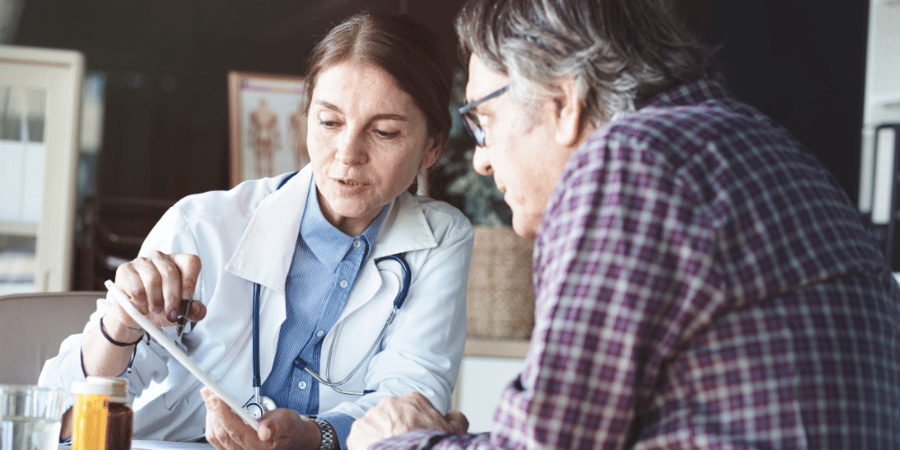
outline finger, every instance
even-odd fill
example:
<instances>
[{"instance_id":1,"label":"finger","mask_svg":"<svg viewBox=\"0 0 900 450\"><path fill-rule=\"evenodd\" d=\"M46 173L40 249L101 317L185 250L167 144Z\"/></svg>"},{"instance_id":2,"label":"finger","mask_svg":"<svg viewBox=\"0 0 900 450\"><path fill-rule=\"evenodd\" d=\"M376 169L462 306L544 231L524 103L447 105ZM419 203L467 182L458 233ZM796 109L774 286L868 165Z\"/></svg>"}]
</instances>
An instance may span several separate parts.
<instances>
[{"instance_id":1,"label":"finger","mask_svg":"<svg viewBox=\"0 0 900 450\"><path fill-rule=\"evenodd\" d=\"M449 411L446 416L447 421L449 422L454 429L451 431L457 434L462 434L467 433L469 425L467 418L464 414L458 411Z\"/></svg>"},{"instance_id":2,"label":"finger","mask_svg":"<svg viewBox=\"0 0 900 450\"><path fill-rule=\"evenodd\" d=\"M205 422L205 436L207 441L216 448L221 450L225 448L225 443L227 440L227 435L218 422L215 415L216 406L211 396L211 392L205 387L201 389L201 397L203 398L207 411Z\"/></svg>"},{"instance_id":3,"label":"finger","mask_svg":"<svg viewBox=\"0 0 900 450\"><path fill-rule=\"evenodd\" d=\"M198 301L193 301L191 304L191 311L188 312L188 316L190 320L195 322L201 320L206 317L207 312L207 308L202 302Z\"/></svg>"},{"instance_id":4,"label":"finger","mask_svg":"<svg viewBox=\"0 0 900 450\"><path fill-rule=\"evenodd\" d=\"M270 421L260 421L257 430L257 436L259 440L265 442L269 442L273 440L275 435L275 425Z\"/></svg>"},{"instance_id":5,"label":"finger","mask_svg":"<svg viewBox=\"0 0 900 450\"><path fill-rule=\"evenodd\" d=\"M200 389L200 393L202 398L205 402L207 398L211 395L213 395L213 393L211 389L205 386Z\"/></svg>"},{"instance_id":6,"label":"finger","mask_svg":"<svg viewBox=\"0 0 900 450\"><path fill-rule=\"evenodd\" d=\"M283 439L286 433L285 427L283 427L281 421L285 419L280 413L279 415L280 409L266 412L261 418L258 424L257 431L257 439L263 443L271 445L275 444L279 439Z\"/></svg>"},{"instance_id":7,"label":"finger","mask_svg":"<svg viewBox=\"0 0 900 450\"><path fill-rule=\"evenodd\" d=\"M201 263L200 259L197 255L183 254L173 254L171 257L174 264L178 267L181 278L181 290L179 299L192 299L194 295L201 268Z\"/></svg>"},{"instance_id":8,"label":"finger","mask_svg":"<svg viewBox=\"0 0 900 450\"><path fill-rule=\"evenodd\" d=\"M207 409L207 418L208 424L211 416L216 438L223 448L230 450L248 450L260 447L262 443L257 439L257 432L247 424L231 410L229 406L211 391L207 391L204 399Z\"/></svg>"},{"instance_id":9,"label":"finger","mask_svg":"<svg viewBox=\"0 0 900 450\"><path fill-rule=\"evenodd\" d=\"M182 276L180 268L176 263L173 255L169 255L156 251L149 256L149 259L153 264L156 270L160 275L161 282L159 287L163 301L163 310L168 321L173 323L177 321L178 311L182 297ZM153 312L163 312L155 310Z\"/></svg>"},{"instance_id":10,"label":"finger","mask_svg":"<svg viewBox=\"0 0 900 450\"><path fill-rule=\"evenodd\" d=\"M239 450L243 448L235 439L227 419L228 407L215 394L210 391L201 390L201 395L203 398L207 410L205 435L210 444L220 450Z\"/></svg>"},{"instance_id":11,"label":"finger","mask_svg":"<svg viewBox=\"0 0 900 450\"><path fill-rule=\"evenodd\" d=\"M140 257L132 261L132 266L140 278L146 301L147 306L149 313L157 315L164 312L165 304L163 287L164 283L163 275L160 271L159 266L153 259L155 255L151 255L151 257Z\"/></svg>"},{"instance_id":12,"label":"finger","mask_svg":"<svg viewBox=\"0 0 900 450\"><path fill-rule=\"evenodd\" d=\"M154 275L155 269L152 263L142 256L119 266L116 271L115 283L118 288L130 298L131 303L145 316L151 312L151 294L147 292L147 283L145 277L158 277L158 274Z\"/></svg>"},{"instance_id":13,"label":"finger","mask_svg":"<svg viewBox=\"0 0 900 450\"><path fill-rule=\"evenodd\" d=\"M266 411L258 421L257 434L258 439L264 442L273 441L280 431L279 422L279 418L281 409L274 409L276 410Z\"/></svg>"}]
</instances>

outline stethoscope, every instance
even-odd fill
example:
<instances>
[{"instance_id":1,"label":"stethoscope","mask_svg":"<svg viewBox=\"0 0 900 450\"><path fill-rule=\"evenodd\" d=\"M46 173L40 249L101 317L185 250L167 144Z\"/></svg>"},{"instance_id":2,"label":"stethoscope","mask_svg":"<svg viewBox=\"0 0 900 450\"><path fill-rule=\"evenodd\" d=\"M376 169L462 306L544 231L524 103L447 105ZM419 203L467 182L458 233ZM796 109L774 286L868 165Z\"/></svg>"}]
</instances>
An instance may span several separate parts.
<instances>
[{"instance_id":1,"label":"stethoscope","mask_svg":"<svg viewBox=\"0 0 900 450\"><path fill-rule=\"evenodd\" d=\"M338 387L347 382L360 368L380 342L394 318L406 299L410 283L411 273L409 266L402 254L396 254L375 259L375 264L388 260L393 260L399 264L403 273L403 278L400 289L394 300L392 310L375 341L360 361L346 377L339 381L334 381L330 379L332 357L334 353L335 344L339 337L343 322L339 323L335 331L335 335L330 346L326 363L326 376L323 377L311 370L302 360L297 360L302 364L302 368L320 383L330 387L338 393L350 395L364 395L372 391L354 391L344 390ZM253 360L254 370L253 381L254 393L252 398L244 405L244 409L253 417L258 419L266 412L276 409L275 403L270 397L260 395L261 378L260 374L259 349L260 292L261 288L260 283L254 283L253 300L253 316L252 320L253 332Z\"/></svg>"}]
</instances>

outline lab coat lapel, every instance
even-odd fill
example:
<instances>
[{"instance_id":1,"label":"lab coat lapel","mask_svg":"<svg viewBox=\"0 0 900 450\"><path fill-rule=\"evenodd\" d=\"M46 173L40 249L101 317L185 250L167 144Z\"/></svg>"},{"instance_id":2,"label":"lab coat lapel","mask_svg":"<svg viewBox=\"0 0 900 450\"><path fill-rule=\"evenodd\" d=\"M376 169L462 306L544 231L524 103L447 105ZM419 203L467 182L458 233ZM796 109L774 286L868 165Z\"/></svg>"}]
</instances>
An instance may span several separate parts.
<instances>
[{"instance_id":1,"label":"lab coat lapel","mask_svg":"<svg viewBox=\"0 0 900 450\"><path fill-rule=\"evenodd\" d=\"M258 283L262 286L260 302L260 363L261 375L264 380L271 370L277 347L278 334L286 315L285 284L286 276L291 264L312 174L311 167L307 166L283 186L265 197L256 208L226 267L227 271L252 283Z\"/></svg>"},{"instance_id":2,"label":"lab coat lapel","mask_svg":"<svg viewBox=\"0 0 900 450\"><path fill-rule=\"evenodd\" d=\"M227 271L239 277L258 283L284 297L285 281L293 255L311 179L311 170L308 166L280 188L266 196L255 209L226 267Z\"/></svg>"},{"instance_id":3,"label":"lab coat lapel","mask_svg":"<svg viewBox=\"0 0 900 450\"><path fill-rule=\"evenodd\" d=\"M404 192L393 202L390 210L381 228L371 255L364 264L338 322L372 299L381 286L382 278L374 261L378 258L396 254L404 254L412 251L437 247L437 241L418 202L411 194ZM414 267L414 261L409 261L410 265Z\"/></svg>"}]
</instances>

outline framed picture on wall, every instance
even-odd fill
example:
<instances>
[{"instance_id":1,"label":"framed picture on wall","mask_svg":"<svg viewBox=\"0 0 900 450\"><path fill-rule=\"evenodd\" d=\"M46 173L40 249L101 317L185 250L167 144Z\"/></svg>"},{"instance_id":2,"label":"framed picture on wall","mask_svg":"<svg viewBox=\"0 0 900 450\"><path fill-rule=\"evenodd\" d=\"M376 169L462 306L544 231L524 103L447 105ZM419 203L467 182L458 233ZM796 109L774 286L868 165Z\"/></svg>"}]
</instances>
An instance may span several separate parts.
<instances>
[{"instance_id":1,"label":"framed picture on wall","mask_svg":"<svg viewBox=\"0 0 900 450\"><path fill-rule=\"evenodd\" d=\"M228 75L229 94L230 162L230 179L232 187L245 180L271 176L300 169L310 161L306 146L306 86L305 77L231 71Z\"/></svg>"}]
</instances>

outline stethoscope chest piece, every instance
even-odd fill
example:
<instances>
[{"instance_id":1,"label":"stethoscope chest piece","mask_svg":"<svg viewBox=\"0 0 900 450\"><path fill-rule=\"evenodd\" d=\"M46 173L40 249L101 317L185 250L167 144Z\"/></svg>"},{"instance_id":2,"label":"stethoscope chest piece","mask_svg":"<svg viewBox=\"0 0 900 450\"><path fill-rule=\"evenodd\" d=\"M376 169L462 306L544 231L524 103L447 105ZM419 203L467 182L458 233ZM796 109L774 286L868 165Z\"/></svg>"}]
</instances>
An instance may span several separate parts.
<instances>
[{"instance_id":1,"label":"stethoscope chest piece","mask_svg":"<svg viewBox=\"0 0 900 450\"><path fill-rule=\"evenodd\" d=\"M261 396L257 398L254 396L244 405L244 409L255 419L259 419L267 412L276 409L277 407L272 399L266 396Z\"/></svg>"}]
</instances>

